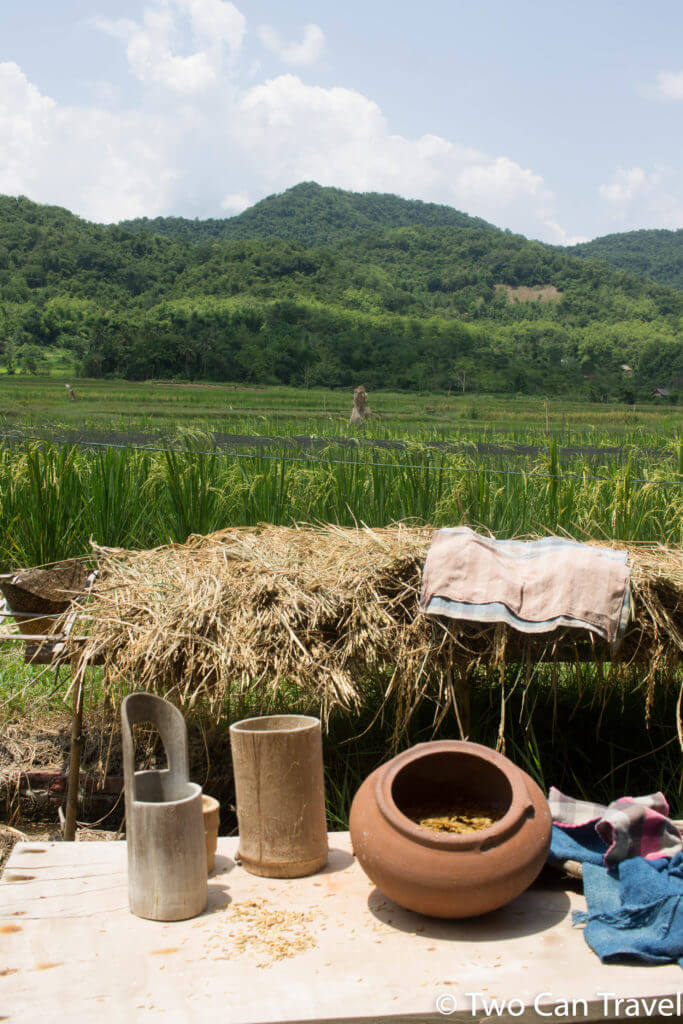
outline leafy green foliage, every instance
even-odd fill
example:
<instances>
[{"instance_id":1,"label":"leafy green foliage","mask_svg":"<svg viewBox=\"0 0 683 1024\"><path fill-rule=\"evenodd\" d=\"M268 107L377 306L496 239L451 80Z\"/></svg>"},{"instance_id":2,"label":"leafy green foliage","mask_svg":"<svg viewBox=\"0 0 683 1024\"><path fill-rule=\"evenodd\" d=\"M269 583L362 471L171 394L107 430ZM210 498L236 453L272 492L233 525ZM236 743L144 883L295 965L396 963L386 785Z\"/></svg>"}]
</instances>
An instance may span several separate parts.
<instances>
[{"instance_id":1,"label":"leafy green foliage","mask_svg":"<svg viewBox=\"0 0 683 1024\"><path fill-rule=\"evenodd\" d=\"M348 192L337 188L324 188L313 182L305 182L277 195L272 195L235 217L223 219L194 220L178 217L143 218L122 222L120 226L127 229L154 233L195 243L202 242L282 238L294 240L309 248L332 245L361 233L368 233L403 227L426 227L483 228L496 231L494 227L479 218L473 218L450 207L413 200L405 200L390 194Z\"/></svg>"},{"instance_id":2,"label":"leafy green foliage","mask_svg":"<svg viewBox=\"0 0 683 1024\"><path fill-rule=\"evenodd\" d=\"M35 443L0 450L0 569L37 564L88 552L91 537L106 546L149 547L236 525L252 526L262 523L328 522L350 527L361 522L376 528L401 520L444 525L466 523L503 536L523 536L538 533L562 533L582 538L601 537L679 545L683 539L683 489L672 482L673 467L666 462L635 472L631 462L609 461L597 473L594 460L580 457L561 465L554 439L536 459L511 469L510 457L444 452L416 444L398 452L330 445L313 456L292 461L292 451L242 452L239 457L214 449L209 438L183 436L183 451L168 452L104 449L96 453L82 448Z\"/></svg>"},{"instance_id":3,"label":"leafy green foliage","mask_svg":"<svg viewBox=\"0 0 683 1024\"><path fill-rule=\"evenodd\" d=\"M184 221L112 226L92 225L58 208L39 206L22 198L0 197L0 364L33 372L42 366L37 351L70 350L84 375L94 377L213 379L265 384L349 386L361 380L369 387L553 394L573 392L596 399L649 397L656 386L676 391L683 379L683 347L680 342L683 293L500 230L446 207L406 201L394 196L358 195L305 183L228 221ZM139 228L164 229L170 238Z\"/></svg>"},{"instance_id":4,"label":"leafy green foliage","mask_svg":"<svg viewBox=\"0 0 683 1024\"><path fill-rule=\"evenodd\" d=\"M564 249L569 254L599 260L614 268L623 270L636 275L648 277L663 285L683 289L683 229L674 230L641 230L604 236Z\"/></svg>"}]
</instances>

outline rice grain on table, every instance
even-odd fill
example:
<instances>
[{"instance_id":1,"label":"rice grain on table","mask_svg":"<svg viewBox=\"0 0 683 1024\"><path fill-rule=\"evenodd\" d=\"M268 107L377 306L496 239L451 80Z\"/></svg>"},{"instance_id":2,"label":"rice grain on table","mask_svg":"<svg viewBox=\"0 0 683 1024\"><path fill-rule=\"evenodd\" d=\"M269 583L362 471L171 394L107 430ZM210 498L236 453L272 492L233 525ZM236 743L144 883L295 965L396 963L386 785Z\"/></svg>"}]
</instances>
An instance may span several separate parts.
<instances>
[{"instance_id":1,"label":"rice grain on table","mask_svg":"<svg viewBox=\"0 0 683 1024\"><path fill-rule=\"evenodd\" d=\"M317 943L313 932L308 926L316 915L300 911L293 911L276 908L267 899L253 899L242 902L231 903L217 915L220 920L220 928L208 938L207 952L213 957L228 958L247 954L256 959L258 967L266 967L276 961L292 957L315 947Z\"/></svg>"}]
</instances>

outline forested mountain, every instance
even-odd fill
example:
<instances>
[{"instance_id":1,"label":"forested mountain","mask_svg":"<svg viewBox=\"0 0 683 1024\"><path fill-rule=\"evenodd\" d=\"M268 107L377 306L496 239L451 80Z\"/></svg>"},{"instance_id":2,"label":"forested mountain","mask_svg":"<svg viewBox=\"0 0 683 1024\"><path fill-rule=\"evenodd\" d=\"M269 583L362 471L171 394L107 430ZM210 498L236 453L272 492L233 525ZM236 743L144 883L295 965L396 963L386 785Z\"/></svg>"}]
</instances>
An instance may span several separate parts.
<instances>
[{"instance_id":1,"label":"forested mountain","mask_svg":"<svg viewBox=\"0 0 683 1024\"><path fill-rule=\"evenodd\" d=\"M51 345L73 350L85 374L311 384L444 388L451 386L468 390L573 392L594 396L646 397L654 387L677 388L683 375L683 293L498 229L452 210L381 196L360 196L357 210L347 194L332 189L342 217L333 246L277 237L194 241L134 228L91 224L59 208L41 206L23 198L0 197L0 365L32 368ZM292 225L318 239L330 209L329 191L306 185L281 196ZM243 225L250 212L260 220L272 199L236 219ZM386 226L388 220L414 217L425 222ZM372 222L372 230L356 229L360 212ZM372 202L381 211L373 221ZM260 221L264 234L270 219Z\"/></svg>"},{"instance_id":2,"label":"forested mountain","mask_svg":"<svg viewBox=\"0 0 683 1024\"><path fill-rule=\"evenodd\" d=\"M683 289L683 229L673 230L642 230L608 235L565 249L568 254L602 261L613 267L634 274L648 277L662 284Z\"/></svg>"},{"instance_id":3,"label":"forested mountain","mask_svg":"<svg viewBox=\"0 0 683 1024\"><path fill-rule=\"evenodd\" d=\"M355 193L306 182L260 201L240 215L224 219L194 220L178 217L145 218L121 222L121 228L145 231L194 242L282 238L295 240L308 247L331 246L356 235L402 227L423 227L486 228L498 230L481 219L471 217L448 206L403 199L393 194Z\"/></svg>"},{"instance_id":4,"label":"forested mountain","mask_svg":"<svg viewBox=\"0 0 683 1024\"><path fill-rule=\"evenodd\" d=\"M414 227L500 230L483 220L471 217L448 206L403 199L395 195L374 193L354 193L335 188L325 188L309 181L300 184L280 194L268 197L238 216L221 219L194 220L181 217L143 218L122 222L119 226L127 230L147 232L196 243L218 240L287 238L298 241L308 247L335 246L351 238L392 228ZM613 267L638 276L646 276L661 284L683 289L683 228L677 231L661 230L643 230L605 236L571 247L554 247L574 256L599 260Z\"/></svg>"}]
</instances>

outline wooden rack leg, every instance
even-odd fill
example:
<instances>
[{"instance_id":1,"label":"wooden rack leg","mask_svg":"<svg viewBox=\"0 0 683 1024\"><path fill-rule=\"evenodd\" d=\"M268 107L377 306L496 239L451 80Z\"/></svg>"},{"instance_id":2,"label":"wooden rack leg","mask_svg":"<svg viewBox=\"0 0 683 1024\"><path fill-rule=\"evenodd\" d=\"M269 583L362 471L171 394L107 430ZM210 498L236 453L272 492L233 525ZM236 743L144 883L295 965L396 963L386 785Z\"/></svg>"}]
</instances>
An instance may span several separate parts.
<instances>
[{"instance_id":1,"label":"wooden rack leg","mask_svg":"<svg viewBox=\"0 0 683 1024\"><path fill-rule=\"evenodd\" d=\"M458 707L457 712L458 722L461 733L461 739L468 740L471 734L471 680L469 668L463 667L459 667L456 672L455 682L456 696Z\"/></svg>"},{"instance_id":2,"label":"wooden rack leg","mask_svg":"<svg viewBox=\"0 0 683 1024\"><path fill-rule=\"evenodd\" d=\"M72 719L69 769L64 836L64 841L74 841L75 837L78 801L82 744L82 733L84 694L84 686L83 673L79 672L77 682L74 687L72 701Z\"/></svg>"}]
</instances>

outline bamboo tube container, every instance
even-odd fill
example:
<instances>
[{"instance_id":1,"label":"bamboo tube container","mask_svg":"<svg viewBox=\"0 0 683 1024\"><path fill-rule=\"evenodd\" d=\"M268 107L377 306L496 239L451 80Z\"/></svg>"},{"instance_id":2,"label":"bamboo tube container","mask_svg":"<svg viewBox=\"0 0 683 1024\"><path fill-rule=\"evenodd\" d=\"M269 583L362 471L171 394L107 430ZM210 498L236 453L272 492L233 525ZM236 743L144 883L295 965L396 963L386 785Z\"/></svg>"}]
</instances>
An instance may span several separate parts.
<instances>
[{"instance_id":1,"label":"bamboo tube container","mask_svg":"<svg viewBox=\"0 0 683 1024\"><path fill-rule=\"evenodd\" d=\"M311 875L325 865L328 852L323 769L321 723L318 718L295 715L278 715L249 719L233 724L230 729L239 836L239 856L246 870L258 876L287 878Z\"/></svg>"}]
</instances>

